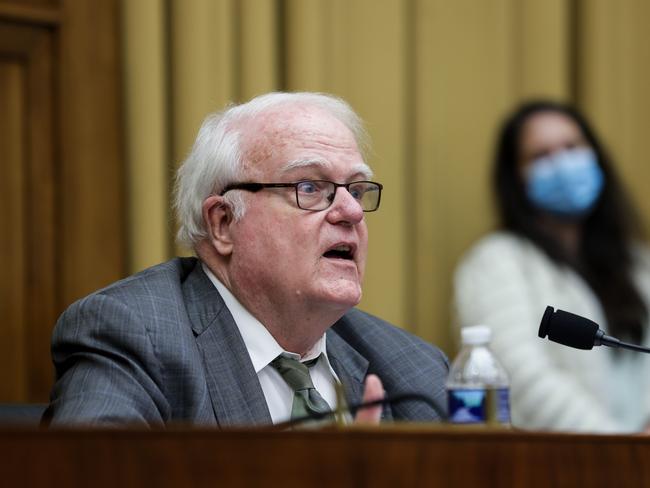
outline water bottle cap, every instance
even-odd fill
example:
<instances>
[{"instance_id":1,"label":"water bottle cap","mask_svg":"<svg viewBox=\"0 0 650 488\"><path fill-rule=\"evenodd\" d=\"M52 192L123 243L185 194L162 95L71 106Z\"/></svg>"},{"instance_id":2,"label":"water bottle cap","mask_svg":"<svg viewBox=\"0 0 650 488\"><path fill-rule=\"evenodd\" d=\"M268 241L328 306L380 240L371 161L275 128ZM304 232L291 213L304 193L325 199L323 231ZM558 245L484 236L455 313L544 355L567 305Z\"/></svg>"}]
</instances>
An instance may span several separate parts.
<instances>
[{"instance_id":1,"label":"water bottle cap","mask_svg":"<svg viewBox=\"0 0 650 488\"><path fill-rule=\"evenodd\" d=\"M462 343L465 344L475 345L478 344L486 344L490 342L491 338L491 330L488 326L484 325L477 325L473 326L465 327L461 329L461 333Z\"/></svg>"}]
</instances>

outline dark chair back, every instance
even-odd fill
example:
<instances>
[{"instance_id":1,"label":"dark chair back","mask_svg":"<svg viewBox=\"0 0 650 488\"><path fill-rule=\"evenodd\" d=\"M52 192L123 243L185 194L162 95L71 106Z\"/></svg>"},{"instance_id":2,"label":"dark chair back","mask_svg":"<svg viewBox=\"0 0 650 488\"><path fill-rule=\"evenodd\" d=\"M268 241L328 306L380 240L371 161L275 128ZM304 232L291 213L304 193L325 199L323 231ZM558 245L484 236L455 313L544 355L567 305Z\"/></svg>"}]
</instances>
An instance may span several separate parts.
<instances>
[{"instance_id":1,"label":"dark chair back","mask_svg":"<svg viewBox=\"0 0 650 488\"><path fill-rule=\"evenodd\" d=\"M37 427L40 423L42 415L48 404L42 404L0 403L0 426L14 425L27 426L32 426Z\"/></svg>"}]
</instances>

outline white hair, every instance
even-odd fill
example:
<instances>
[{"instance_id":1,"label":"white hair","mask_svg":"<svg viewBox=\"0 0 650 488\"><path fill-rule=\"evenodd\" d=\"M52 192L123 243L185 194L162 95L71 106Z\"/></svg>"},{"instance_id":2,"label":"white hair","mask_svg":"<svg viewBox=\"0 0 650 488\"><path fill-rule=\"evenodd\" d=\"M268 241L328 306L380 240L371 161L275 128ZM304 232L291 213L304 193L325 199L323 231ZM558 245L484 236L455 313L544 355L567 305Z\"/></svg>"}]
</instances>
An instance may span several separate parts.
<instances>
[{"instance_id":1,"label":"white hair","mask_svg":"<svg viewBox=\"0 0 650 488\"><path fill-rule=\"evenodd\" d=\"M202 214L203 201L211 195L218 194L229 184L239 181L243 178L243 159L241 139L242 130L247 121L279 105L301 104L315 106L323 109L339 120L353 133L360 151L364 154L367 146L368 137L361 120L348 103L337 97L327 94L303 92L294 93L274 92L259 96L243 104L230 106L220 112L209 115L203 122L191 151L177 172L175 187L175 208L179 226L177 242L192 249L207 236ZM231 207L235 221L242 218L245 212L245 204L242 192L235 191L224 194L224 198Z\"/></svg>"}]
</instances>

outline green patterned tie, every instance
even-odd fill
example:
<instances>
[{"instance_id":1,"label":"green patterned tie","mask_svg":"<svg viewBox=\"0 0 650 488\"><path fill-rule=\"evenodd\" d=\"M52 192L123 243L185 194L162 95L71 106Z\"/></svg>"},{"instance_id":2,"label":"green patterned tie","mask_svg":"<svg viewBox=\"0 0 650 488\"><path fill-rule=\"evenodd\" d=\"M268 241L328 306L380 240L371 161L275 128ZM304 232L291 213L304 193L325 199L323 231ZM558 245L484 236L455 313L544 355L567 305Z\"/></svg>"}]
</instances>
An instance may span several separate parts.
<instances>
[{"instance_id":1,"label":"green patterned tie","mask_svg":"<svg viewBox=\"0 0 650 488\"><path fill-rule=\"evenodd\" d=\"M313 360L302 363L295 359L290 358L280 355L270 363L280 374L288 385L294 390L294 397L292 406L291 419L303 417L316 413L325 413L331 411L330 407L314 387L310 375L308 366L315 364L321 356Z\"/></svg>"}]
</instances>

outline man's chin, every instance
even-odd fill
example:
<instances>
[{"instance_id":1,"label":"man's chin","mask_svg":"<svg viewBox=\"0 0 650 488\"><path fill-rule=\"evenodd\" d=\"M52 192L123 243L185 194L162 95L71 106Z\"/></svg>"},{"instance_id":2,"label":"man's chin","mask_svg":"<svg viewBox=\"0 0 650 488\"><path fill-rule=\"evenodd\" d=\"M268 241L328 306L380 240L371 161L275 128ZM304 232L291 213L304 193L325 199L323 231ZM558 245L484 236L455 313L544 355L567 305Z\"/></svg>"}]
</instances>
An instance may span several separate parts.
<instances>
[{"instance_id":1,"label":"man's chin","mask_svg":"<svg viewBox=\"0 0 650 488\"><path fill-rule=\"evenodd\" d=\"M344 280L329 284L323 291L322 299L336 306L343 308L352 308L360 303L362 296L362 290L360 284L356 282Z\"/></svg>"}]
</instances>

